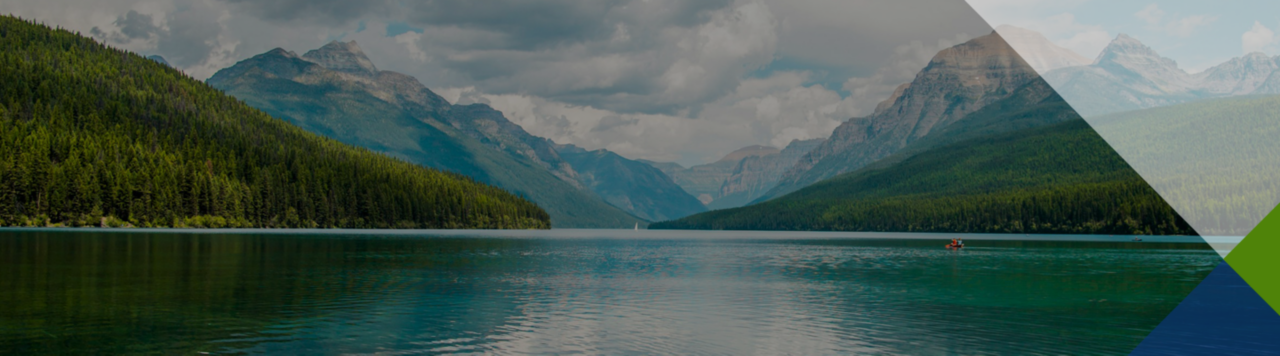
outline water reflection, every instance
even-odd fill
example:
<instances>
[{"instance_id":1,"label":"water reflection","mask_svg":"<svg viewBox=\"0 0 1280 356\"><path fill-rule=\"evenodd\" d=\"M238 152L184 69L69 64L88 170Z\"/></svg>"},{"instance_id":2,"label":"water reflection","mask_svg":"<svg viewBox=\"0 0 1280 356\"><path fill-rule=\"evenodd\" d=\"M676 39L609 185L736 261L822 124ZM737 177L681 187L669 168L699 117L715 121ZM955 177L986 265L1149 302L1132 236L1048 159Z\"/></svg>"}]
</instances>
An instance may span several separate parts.
<instances>
[{"instance_id":1,"label":"water reflection","mask_svg":"<svg viewBox=\"0 0 1280 356\"><path fill-rule=\"evenodd\" d=\"M965 252L946 251L938 240L588 239L445 238L407 235L78 233L0 231L0 353L391 353L498 353L830 354L1117 353L1129 352L1221 259L1203 244L974 241Z\"/></svg>"}]
</instances>

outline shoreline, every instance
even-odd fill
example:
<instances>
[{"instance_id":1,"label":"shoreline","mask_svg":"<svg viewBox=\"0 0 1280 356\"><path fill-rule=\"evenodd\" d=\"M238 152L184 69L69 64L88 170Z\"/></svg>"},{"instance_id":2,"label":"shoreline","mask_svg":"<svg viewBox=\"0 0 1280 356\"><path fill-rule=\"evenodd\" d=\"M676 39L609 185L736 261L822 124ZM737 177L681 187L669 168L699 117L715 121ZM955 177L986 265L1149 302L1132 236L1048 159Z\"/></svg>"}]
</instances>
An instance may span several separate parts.
<instances>
[{"instance_id":1,"label":"shoreline","mask_svg":"<svg viewBox=\"0 0 1280 356\"><path fill-rule=\"evenodd\" d=\"M646 230L585 228L563 228L519 230L513 229L301 229L275 228L112 228L90 227L0 227L0 232L122 232L149 233L208 233L231 234L328 234L383 235L409 235L467 237L556 238L689 238L689 234L698 234L697 239L901 239L923 240L947 238L951 236L961 236L965 239L979 241L1068 241L1091 242L1131 242L1135 236L1146 242L1232 244L1239 243L1244 236L1150 235L1029 234L1011 233L896 232L792 231L756 230Z\"/></svg>"}]
</instances>

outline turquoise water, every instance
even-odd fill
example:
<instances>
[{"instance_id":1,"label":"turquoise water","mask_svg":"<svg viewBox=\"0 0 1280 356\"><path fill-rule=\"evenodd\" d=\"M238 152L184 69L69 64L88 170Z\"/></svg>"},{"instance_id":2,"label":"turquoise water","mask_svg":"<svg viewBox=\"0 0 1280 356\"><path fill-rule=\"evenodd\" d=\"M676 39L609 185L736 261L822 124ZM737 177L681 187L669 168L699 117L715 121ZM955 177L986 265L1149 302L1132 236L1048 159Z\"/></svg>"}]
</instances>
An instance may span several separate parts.
<instances>
[{"instance_id":1,"label":"turquoise water","mask_svg":"<svg viewBox=\"0 0 1280 356\"><path fill-rule=\"evenodd\" d=\"M1129 243L1129 237L1056 237L1075 241L1031 241L1045 236L973 235L964 251L948 251L942 247L952 235L838 234L607 231L493 232L443 232L314 232L158 233L0 230L0 353L327 354L440 354L474 352L500 354L1074 354L1125 354L1139 343L1222 259L1203 243L1157 242L1195 239L1161 238Z\"/></svg>"}]
</instances>

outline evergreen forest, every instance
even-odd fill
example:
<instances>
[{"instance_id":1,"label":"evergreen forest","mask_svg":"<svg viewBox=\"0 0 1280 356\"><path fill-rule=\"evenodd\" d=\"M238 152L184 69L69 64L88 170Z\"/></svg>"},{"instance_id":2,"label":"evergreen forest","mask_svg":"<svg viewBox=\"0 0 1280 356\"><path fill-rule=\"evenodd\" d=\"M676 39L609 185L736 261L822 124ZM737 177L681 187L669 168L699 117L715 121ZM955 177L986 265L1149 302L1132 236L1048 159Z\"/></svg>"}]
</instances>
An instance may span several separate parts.
<instances>
[{"instance_id":1,"label":"evergreen forest","mask_svg":"<svg viewBox=\"0 0 1280 356\"><path fill-rule=\"evenodd\" d=\"M890 157L891 166L875 165L828 179L779 198L746 207L704 213L677 220L652 224L649 228L666 229L882 231L922 232L1172 235L1195 235L1195 231L1083 120L1077 118L1062 123L965 140L924 151L906 158Z\"/></svg>"},{"instance_id":2,"label":"evergreen forest","mask_svg":"<svg viewBox=\"0 0 1280 356\"><path fill-rule=\"evenodd\" d=\"M79 34L8 16L0 17L0 152L0 226L256 227L287 228L549 228L548 214L527 199L456 174L429 169L313 134L266 114L172 68L127 51L109 48Z\"/></svg>"}]
</instances>

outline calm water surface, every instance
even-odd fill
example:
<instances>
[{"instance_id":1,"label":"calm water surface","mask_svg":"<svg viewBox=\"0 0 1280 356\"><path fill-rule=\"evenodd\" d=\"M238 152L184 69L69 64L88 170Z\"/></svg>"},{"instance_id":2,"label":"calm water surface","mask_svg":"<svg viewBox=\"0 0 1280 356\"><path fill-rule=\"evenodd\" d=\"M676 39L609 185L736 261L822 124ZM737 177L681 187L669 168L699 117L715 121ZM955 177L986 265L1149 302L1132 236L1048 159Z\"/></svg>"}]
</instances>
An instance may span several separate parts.
<instances>
[{"instance_id":1,"label":"calm water surface","mask_svg":"<svg viewBox=\"0 0 1280 356\"><path fill-rule=\"evenodd\" d=\"M478 233L461 236L425 232L371 233L163 233L0 230L0 354L94 353L231 354L445 354L449 353L554 354L1125 354L1134 348L1222 259L1203 243L974 240L961 252L941 248L949 234L902 239L826 237L791 233L750 234L681 232L554 232L533 237Z\"/></svg>"}]
</instances>

